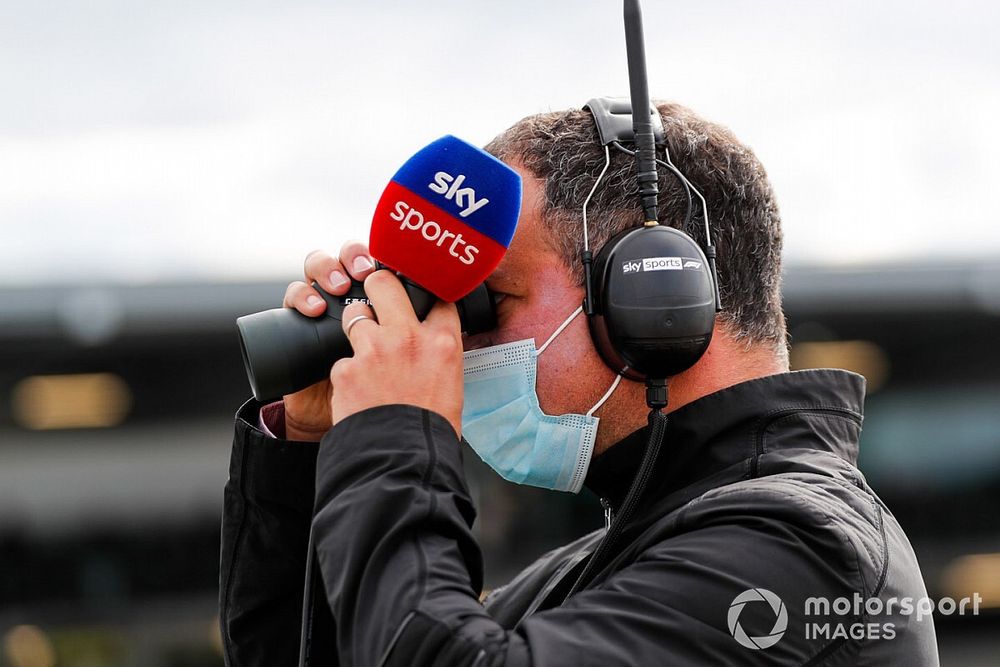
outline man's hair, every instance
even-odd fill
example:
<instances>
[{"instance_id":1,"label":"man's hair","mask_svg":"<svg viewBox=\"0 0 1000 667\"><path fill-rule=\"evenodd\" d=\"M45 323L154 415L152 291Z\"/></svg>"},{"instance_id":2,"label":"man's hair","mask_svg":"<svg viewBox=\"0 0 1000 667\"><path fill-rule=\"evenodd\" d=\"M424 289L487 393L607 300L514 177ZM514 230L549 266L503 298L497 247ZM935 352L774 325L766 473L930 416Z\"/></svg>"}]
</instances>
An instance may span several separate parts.
<instances>
[{"instance_id":1,"label":"man's hair","mask_svg":"<svg viewBox=\"0 0 1000 667\"><path fill-rule=\"evenodd\" d=\"M680 104L658 103L672 162L707 199L712 239L717 249L717 262L723 312L719 316L734 337L749 346L757 343L770 344L781 355L785 355L786 335L780 295L782 235L778 207L766 173L756 156L724 127L705 121ZM580 109L528 116L497 137L485 149L500 159L522 165L545 183L545 199L540 215L549 230L550 242L582 284L582 205L606 161L591 113ZM639 203L634 159L611 146L611 165L588 207L590 243L595 252L616 233L641 224L643 217ZM704 247L704 226L698 198L694 195L692 220L684 224L689 199L676 177L660 166L659 222L682 229Z\"/></svg>"}]
</instances>

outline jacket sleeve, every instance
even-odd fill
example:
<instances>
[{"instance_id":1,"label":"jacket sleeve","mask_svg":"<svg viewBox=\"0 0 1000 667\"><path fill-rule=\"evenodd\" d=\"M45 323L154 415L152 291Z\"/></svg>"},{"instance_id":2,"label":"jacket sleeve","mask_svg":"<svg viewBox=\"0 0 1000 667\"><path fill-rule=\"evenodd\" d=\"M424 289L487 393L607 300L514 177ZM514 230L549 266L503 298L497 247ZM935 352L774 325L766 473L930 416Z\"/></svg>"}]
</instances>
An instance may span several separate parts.
<instances>
[{"instance_id":1,"label":"jacket sleeve","mask_svg":"<svg viewBox=\"0 0 1000 667\"><path fill-rule=\"evenodd\" d=\"M647 553L633 555L631 562L596 587L577 593L561 606L532 615L514 629L503 629L477 601L482 579L481 554L470 530L475 514L463 477L459 439L443 416L414 406L394 405L369 409L341 421L324 437L318 457L315 535L329 603L337 622L337 650L342 664L427 666L472 665L479 667L542 665L741 664L753 659L763 664L802 664L823 651L822 644L791 636L767 652L741 647L726 623L737 593L758 587L780 591L788 584L817 593L852 590L858 582L842 580L822 563L801 556L802 536L756 525L751 517L744 526L708 525L659 544ZM739 619L752 635L778 631L775 616L769 606L748 604ZM733 545L754 545L749 552Z\"/></svg>"},{"instance_id":2,"label":"jacket sleeve","mask_svg":"<svg viewBox=\"0 0 1000 667\"><path fill-rule=\"evenodd\" d=\"M260 405L251 399L237 413L229 479L224 489L220 573L220 621L226 666L233 667L296 665L298 659L307 543L314 498L316 457L319 443L300 442L271 438L258 430ZM318 664L334 664L333 621L320 592L314 611L312 655ZM317 576L315 586L322 588Z\"/></svg>"}]
</instances>

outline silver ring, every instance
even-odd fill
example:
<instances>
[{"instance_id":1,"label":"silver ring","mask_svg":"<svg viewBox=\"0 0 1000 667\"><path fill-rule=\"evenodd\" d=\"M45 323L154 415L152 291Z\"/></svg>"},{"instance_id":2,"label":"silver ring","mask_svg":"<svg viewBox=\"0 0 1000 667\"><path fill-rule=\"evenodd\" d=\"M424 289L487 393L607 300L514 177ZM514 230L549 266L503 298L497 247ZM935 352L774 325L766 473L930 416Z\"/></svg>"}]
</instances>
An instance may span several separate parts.
<instances>
[{"instance_id":1,"label":"silver ring","mask_svg":"<svg viewBox=\"0 0 1000 667\"><path fill-rule=\"evenodd\" d=\"M373 318L363 314L354 317L349 321L345 327L345 334L348 338L352 329L359 321L364 320L370 320L374 322Z\"/></svg>"}]
</instances>

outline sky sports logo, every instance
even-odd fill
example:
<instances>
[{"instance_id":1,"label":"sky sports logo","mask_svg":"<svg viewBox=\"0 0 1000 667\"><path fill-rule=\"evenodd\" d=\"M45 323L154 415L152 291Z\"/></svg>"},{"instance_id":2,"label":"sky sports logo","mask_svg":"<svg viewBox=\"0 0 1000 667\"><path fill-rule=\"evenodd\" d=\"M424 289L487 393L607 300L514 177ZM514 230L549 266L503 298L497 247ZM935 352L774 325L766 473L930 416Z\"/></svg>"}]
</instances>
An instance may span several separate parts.
<instances>
[{"instance_id":1,"label":"sky sports logo","mask_svg":"<svg viewBox=\"0 0 1000 667\"><path fill-rule=\"evenodd\" d=\"M401 199L396 204L390 218L400 223L400 231L410 230L418 231L423 238L439 247L446 247L449 255L458 259L462 263L468 265L474 264L479 248L465 239L462 233L449 230L440 223L427 217L417 209ZM444 171L437 171L432 182L427 184L428 189L455 203L461 210L458 216L465 218L488 204L490 200L485 197L477 197L475 190L472 186L461 187L467 176L463 174L454 176Z\"/></svg>"},{"instance_id":2,"label":"sky sports logo","mask_svg":"<svg viewBox=\"0 0 1000 667\"><path fill-rule=\"evenodd\" d=\"M369 246L373 256L444 300L453 301L465 295L472 287L486 279L499 263L513 236L520 212L521 178L517 172L491 155L454 137L448 136L433 142L410 158L395 174L385 188L373 215Z\"/></svg>"},{"instance_id":3,"label":"sky sports logo","mask_svg":"<svg viewBox=\"0 0 1000 667\"><path fill-rule=\"evenodd\" d=\"M464 237L463 233L450 230L442 223L431 218L435 215L444 222L450 217L446 213L443 217L440 211L431 212L429 216L405 201L398 200L389 218L400 223L400 231L417 231L425 240L433 243L440 248L446 248L449 255L459 260L462 264L469 265L473 264L480 249ZM434 174L433 181L427 184L427 188L433 192L442 195L461 209L458 214L463 219L489 204L489 199L485 197L477 197L475 189L470 186L462 187L467 175L461 174L454 176L444 171L439 171Z\"/></svg>"},{"instance_id":4,"label":"sky sports logo","mask_svg":"<svg viewBox=\"0 0 1000 667\"><path fill-rule=\"evenodd\" d=\"M479 252L479 248L475 245L468 243L461 232L453 232L401 199L396 202L393 213L389 216L392 220L400 222L400 230L406 230L417 231L425 240L433 243L438 247L445 247L451 256L459 259L462 264L471 265Z\"/></svg>"},{"instance_id":5,"label":"sky sports logo","mask_svg":"<svg viewBox=\"0 0 1000 667\"><path fill-rule=\"evenodd\" d=\"M460 173L457 177L440 170L434 176L434 181L427 186L433 192L444 195L446 200L452 200L461 208L460 217L465 218L489 203L489 199L484 197L477 199L475 190L471 187L460 188L467 176Z\"/></svg>"},{"instance_id":6,"label":"sky sports logo","mask_svg":"<svg viewBox=\"0 0 1000 667\"><path fill-rule=\"evenodd\" d=\"M702 268L702 261L694 258L674 257L652 257L639 260L627 260L622 263L623 274L631 274L645 272L671 270L696 270Z\"/></svg>"},{"instance_id":7,"label":"sky sports logo","mask_svg":"<svg viewBox=\"0 0 1000 667\"><path fill-rule=\"evenodd\" d=\"M413 232L465 265L473 265L481 251L482 244L493 245L490 236L481 233L465 219L478 212L480 217L491 200L478 194L473 186L466 184L467 175L459 173L456 177L446 171L437 171L430 182L425 182L424 189L443 197L446 202L434 203L429 197L420 195L395 183L390 183L386 192L398 197L387 217L398 224L398 230L406 233ZM503 249L492 248L494 256ZM454 207L450 210L443 207L450 205Z\"/></svg>"}]
</instances>

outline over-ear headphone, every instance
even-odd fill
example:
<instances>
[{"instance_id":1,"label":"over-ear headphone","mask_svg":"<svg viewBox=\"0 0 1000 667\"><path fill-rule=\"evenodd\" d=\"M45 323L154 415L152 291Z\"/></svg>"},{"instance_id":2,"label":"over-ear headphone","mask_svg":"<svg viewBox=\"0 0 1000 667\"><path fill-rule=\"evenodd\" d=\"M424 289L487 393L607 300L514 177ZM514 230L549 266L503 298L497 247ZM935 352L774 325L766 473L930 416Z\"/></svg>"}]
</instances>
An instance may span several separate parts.
<instances>
[{"instance_id":1,"label":"over-ear headphone","mask_svg":"<svg viewBox=\"0 0 1000 667\"><path fill-rule=\"evenodd\" d=\"M578 593L615 555L618 541L639 504L654 472L667 425L667 416L661 410L669 404L666 379L693 366L708 348L712 336L715 316L721 306L707 204L704 197L672 163L658 110L649 103L641 15L638 0L623 0L631 102L602 98L590 100L585 107L593 114L606 162L583 204L584 249L582 253L585 293L583 309L587 315L591 336L605 363L618 374L646 383L646 401L650 409L648 442L636 475L609 528L567 595ZM644 221L642 227L623 230L603 244L595 258L590 250L587 208L610 165L610 147L634 156ZM658 163L672 173L682 184L689 198L685 224L692 220L692 193L698 197L705 231L705 251L687 233L658 223ZM656 158L657 143L664 147L664 159ZM624 147L625 142L634 145L634 151Z\"/></svg>"},{"instance_id":2,"label":"over-ear headphone","mask_svg":"<svg viewBox=\"0 0 1000 667\"><path fill-rule=\"evenodd\" d=\"M614 371L636 381L662 381L693 366L708 348L713 332L715 316L721 307L715 261L715 249L711 242L707 206L703 196L673 164L666 146L660 114L655 107L650 108L648 146L663 145L666 159L657 159L654 152L642 155L642 119L634 119L630 101L596 97L584 107L593 114L606 159L604 167L583 206L584 246L583 257L585 292L584 307L592 338L604 362ZM587 207L609 167L611 147L637 157L640 188L645 220L641 227L624 230L606 241L594 257L589 247ZM688 233L656 222L656 162L672 173L685 188L688 198L687 222L691 219L692 192L699 197L706 238L704 251ZM644 156L652 166L652 175L642 162ZM634 152L623 145L627 143L636 145Z\"/></svg>"}]
</instances>

